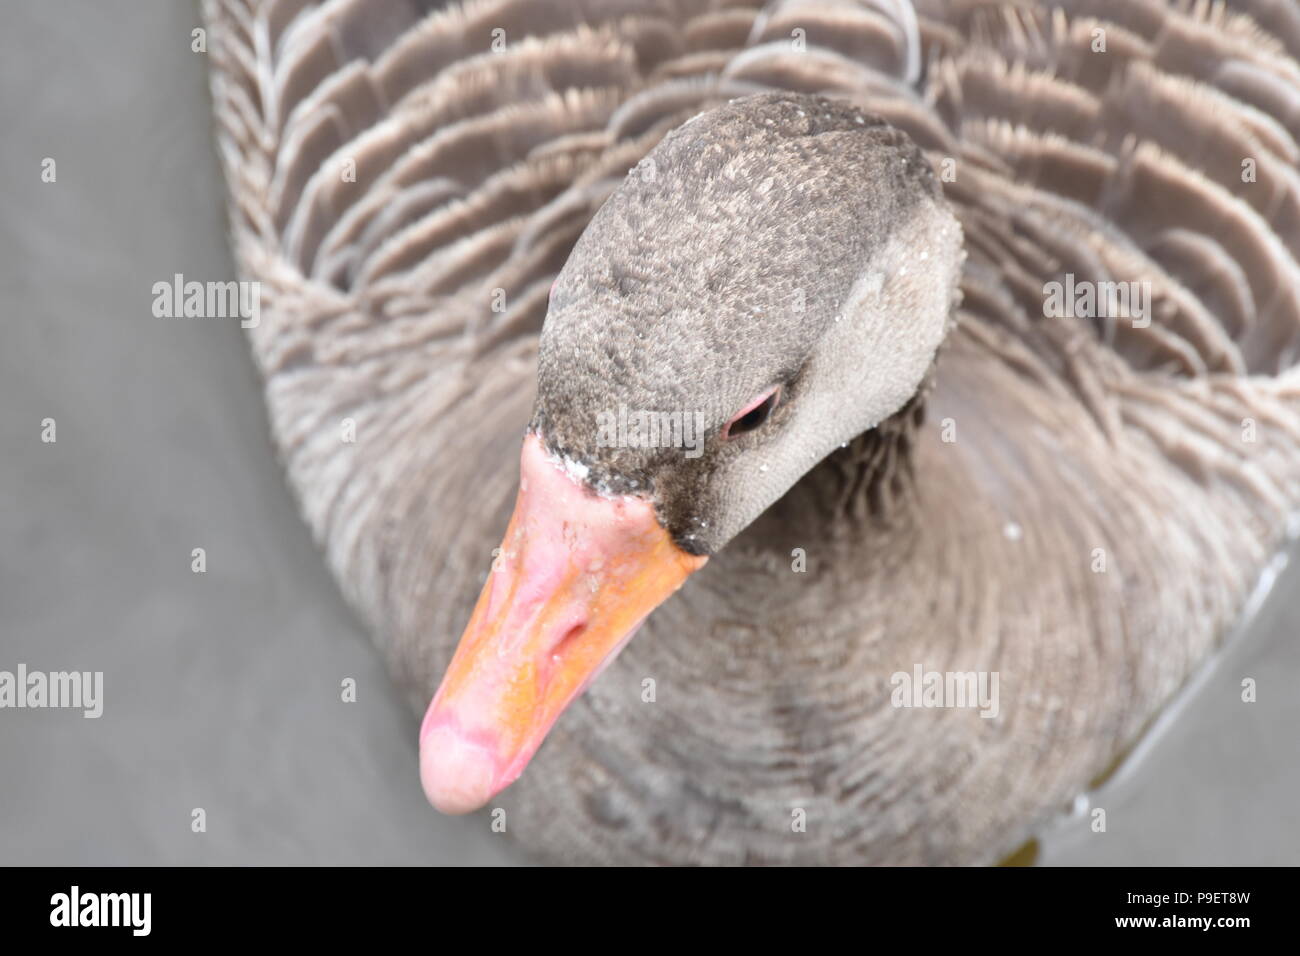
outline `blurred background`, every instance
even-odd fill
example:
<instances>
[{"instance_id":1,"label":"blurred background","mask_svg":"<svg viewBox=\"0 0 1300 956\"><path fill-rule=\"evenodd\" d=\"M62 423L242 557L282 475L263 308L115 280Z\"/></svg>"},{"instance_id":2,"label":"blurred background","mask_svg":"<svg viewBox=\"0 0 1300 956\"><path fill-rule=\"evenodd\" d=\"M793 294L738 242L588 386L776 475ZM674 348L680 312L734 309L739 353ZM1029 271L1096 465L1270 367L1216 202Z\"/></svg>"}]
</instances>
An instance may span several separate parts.
<instances>
[{"instance_id":1,"label":"blurred background","mask_svg":"<svg viewBox=\"0 0 1300 956\"><path fill-rule=\"evenodd\" d=\"M267 432L258 380L236 319L170 321L152 316L153 284L179 273L209 282L235 278L225 234L223 185L214 152L205 55L190 51L198 11L177 0L10 0L0 32L0 643L0 669L104 671L104 716L85 720L79 710L0 710L0 864L504 864L525 861L485 814L451 820L427 807L417 778L416 717L400 704L368 639L339 597L283 482ZM1087 814L1065 818L1039 836L1038 864L1298 864L1300 853L1300 562L1292 561L1251 623L1202 672L1126 763L1089 798L1107 811L1105 833L1092 833ZM1258 702L1243 705L1239 683L1247 676L1258 682ZM207 573L191 572L191 551L206 549ZM57 421L57 443L40 441L44 418ZM345 678L356 680L356 703L340 700ZM206 811L206 833L190 829L194 809ZM40 179L45 158L56 160L56 182Z\"/></svg>"}]
</instances>

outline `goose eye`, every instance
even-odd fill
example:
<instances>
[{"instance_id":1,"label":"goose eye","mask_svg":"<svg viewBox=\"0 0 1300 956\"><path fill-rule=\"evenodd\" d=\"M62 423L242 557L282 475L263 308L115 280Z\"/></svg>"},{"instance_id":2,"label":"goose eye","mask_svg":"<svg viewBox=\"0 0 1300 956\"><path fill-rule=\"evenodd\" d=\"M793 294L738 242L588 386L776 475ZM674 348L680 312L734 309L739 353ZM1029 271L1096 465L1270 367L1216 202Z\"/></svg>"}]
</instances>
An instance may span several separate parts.
<instances>
[{"instance_id":1,"label":"goose eye","mask_svg":"<svg viewBox=\"0 0 1300 956\"><path fill-rule=\"evenodd\" d=\"M722 439L726 440L758 428L768 421L772 412L779 402L781 391L780 386L775 386L757 396L732 418L724 427L721 434Z\"/></svg>"}]
</instances>

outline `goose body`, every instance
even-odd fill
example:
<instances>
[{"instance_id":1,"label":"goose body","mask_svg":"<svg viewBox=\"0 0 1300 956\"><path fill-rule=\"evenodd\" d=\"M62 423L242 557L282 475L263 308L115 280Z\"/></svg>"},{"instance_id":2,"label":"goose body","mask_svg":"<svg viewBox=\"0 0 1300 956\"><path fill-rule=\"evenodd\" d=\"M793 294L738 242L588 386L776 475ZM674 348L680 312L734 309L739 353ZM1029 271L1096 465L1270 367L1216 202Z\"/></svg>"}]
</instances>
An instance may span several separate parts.
<instances>
[{"instance_id":1,"label":"goose body","mask_svg":"<svg viewBox=\"0 0 1300 956\"><path fill-rule=\"evenodd\" d=\"M425 787L457 803L454 732L487 708L477 691L438 690L459 638L523 600L492 595L494 560L525 587L539 571L514 553L511 536L567 501L655 529L682 569L626 648L570 702L517 782L484 790L524 847L562 860L685 863L990 863L1012 851L1118 758L1232 626L1300 501L1300 9L1269 0L1218 6L1111 0L1031 4L701 0L483 0L428 13L415 0L207 0L214 97L240 271L262 283L262 322L249 331L288 478L342 588L374 633L396 682L426 720ZM598 446L579 424L618 406L700 408L712 442L691 462ZM998 708L898 706L899 673L997 674ZM722 443L749 399L779 395L765 429ZM1100 314L1081 294L1133 292L1129 315Z\"/></svg>"}]
</instances>

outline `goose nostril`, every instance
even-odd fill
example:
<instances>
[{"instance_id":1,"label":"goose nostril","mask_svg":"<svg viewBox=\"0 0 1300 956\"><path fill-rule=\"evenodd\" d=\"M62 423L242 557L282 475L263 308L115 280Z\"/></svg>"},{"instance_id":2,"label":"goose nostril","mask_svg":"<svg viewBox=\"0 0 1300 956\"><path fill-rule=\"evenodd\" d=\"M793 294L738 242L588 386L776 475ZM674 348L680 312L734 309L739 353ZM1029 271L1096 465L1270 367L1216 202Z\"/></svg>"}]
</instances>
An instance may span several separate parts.
<instances>
[{"instance_id":1,"label":"goose nostril","mask_svg":"<svg viewBox=\"0 0 1300 956\"><path fill-rule=\"evenodd\" d=\"M584 634L587 628L587 622L581 622L571 627L564 635L555 646L552 653L554 658L558 658L564 655L569 648Z\"/></svg>"}]
</instances>

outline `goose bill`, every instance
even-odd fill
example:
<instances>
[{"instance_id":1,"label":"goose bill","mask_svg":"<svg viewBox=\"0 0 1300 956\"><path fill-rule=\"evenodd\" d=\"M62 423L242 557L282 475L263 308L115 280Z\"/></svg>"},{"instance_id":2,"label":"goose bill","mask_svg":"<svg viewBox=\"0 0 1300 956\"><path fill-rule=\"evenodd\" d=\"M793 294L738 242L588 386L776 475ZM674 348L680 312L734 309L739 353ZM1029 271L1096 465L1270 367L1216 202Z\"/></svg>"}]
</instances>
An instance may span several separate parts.
<instances>
[{"instance_id":1,"label":"goose bill","mask_svg":"<svg viewBox=\"0 0 1300 956\"><path fill-rule=\"evenodd\" d=\"M479 808L519 776L560 714L616 656L647 615L708 560L680 550L656 519L652 504L638 497L599 497L547 456L537 435L529 434L522 447L520 491L503 543L452 661L427 712L420 734L422 783L430 802L444 813L464 813Z\"/></svg>"}]
</instances>

